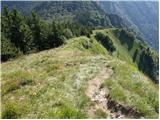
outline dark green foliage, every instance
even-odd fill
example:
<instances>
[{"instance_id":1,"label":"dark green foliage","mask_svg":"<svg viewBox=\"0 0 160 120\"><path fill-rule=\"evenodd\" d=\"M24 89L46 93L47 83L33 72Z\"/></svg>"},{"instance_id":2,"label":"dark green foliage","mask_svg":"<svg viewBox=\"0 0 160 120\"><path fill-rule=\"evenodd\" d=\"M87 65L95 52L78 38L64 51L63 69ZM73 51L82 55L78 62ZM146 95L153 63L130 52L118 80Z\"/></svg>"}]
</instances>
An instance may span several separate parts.
<instances>
[{"instance_id":1,"label":"dark green foliage","mask_svg":"<svg viewBox=\"0 0 160 120\"><path fill-rule=\"evenodd\" d=\"M5 5L3 12L1 19L2 19L1 25L2 29L3 27L2 32L7 33L8 33L8 37L7 35L8 38L10 34L9 33L9 32L11 28L12 21L11 20L11 14L6 6Z\"/></svg>"},{"instance_id":2,"label":"dark green foliage","mask_svg":"<svg viewBox=\"0 0 160 120\"><path fill-rule=\"evenodd\" d=\"M7 7L4 7L4 12L2 16L2 21L0 22L2 22L1 26L2 30L1 31L1 60L4 61L9 60L7 59L12 58L17 56L21 53L20 52L19 48L17 48L14 42L12 42L10 38L11 38L12 34L11 35L12 23L12 13L10 12L9 11Z\"/></svg>"},{"instance_id":3,"label":"dark green foliage","mask_svg":"<svg viewBox=\"0 0 160 120\"><path fill-rule=\"evenodd\" d=\"M159 67L158 69L159 65L158 56L156 58L156 56L154 57L150 50L149 51L149 47L148 49L144 49L140 55L140 59L138 65L139 69L143 71L145 73L157 83L158 83L158 71Z\"/></svg>"},{"instance_id":4,"label":"dark green foliage","mask_svg":"<svg viewBox=\"0 0 160 120\"><path fill-rule=\"evenodd\" d=\"M86 26L96 27L94 26L99 27L106 27L104 26L108 27L111 26L108 16L104 14L105 15L101 15L95 12L87 11L83 11L78 13L77 14L75 19L80 23Z\"/></svg>"},{"instance_id":5,"label":"dark green foliage","mask_svg":"<svg viewBox=\"0 0 160 120\"><path fill-rule=\"evenodd\" d=\"M33 12L31 18L29 18L29 25L31 29L34 40L34 46L38 52L39 51L46 49L47 48L48 48L47 44L47 40L48 32L47 34L48 30L48 26L37 14Z\"/></svg>"},{"instance_id":6,"label":"dark green foliage","mask_svg":"<svg viewBox=\"0 0 160 120\"><path fill-rule=\"evenodd\" d=\"M28 25L25 23L24 18L16 9L12 9L14 10L10 12L5 6L4 11L4 12L2 16L2 31L5 39L6 38L7 38L6 41L7 39L6 43L8 40L8 44L10 42L14 45L15 49L19 49L21 52L26 53L31 49L33 40L32 38L32 34L30 29ZM5 50L4 46L2 49L5 51ZM4 41L3 44L5 44ZM17 54L13 55L16 56L16 55Z\"/></svg>"},{"instance_id":7,"label":"dark green foliage","mask_svg":"<svg viewBox=\"0 0 160 120\"><path fill-rule=\"evenodd\" d=\"M137 57L138 52L137 48L133 56L133 62L135 62Z\"/></svg>"},{"instance_id":8,"label":"dark green foliage","mask_svg":"<svg viewBox=\"0 0 160 120\"><path fill-rule=\"evenodd\" d=\"M10 58L12 58L16 57L16 56L21 54L19 48L18 50L12 42L11 44L11 41L4 36L2 32L1 37L1 59L2 61L6 61Z\"/></svg>"},{"instance_id":9,"label":"dark green foliage","mask_svg":"<svg viewBox=\"0 0 160 120\"><path fill-rule=\"evenodd\" d=\"M11 22L12 20L10 31L9 30L10 34L9 38L10 38L12 43L14 43L16 47L20 49L23 53L27 53L31 48L33 40L31 31L28 25L25 23L24 18L16 9L13 9L12 13L11 11Z\"/></svg>"},{"instance_id":10,"label":"dark green foliage","mask_svg":"<svg viewBox=\"0 0 160 120\"><path fill-rule=\"evenodd\" d=\"M70 21L75 21L86 26L99 27L104 27L111 26L110 23L108 16L105 13L96 2L90 1L69 1L65 2L49 1L48 2L44 2L35 7L34 10L40 15L44 18L48 20L49 19L58 19L61 21L66 21L66 19Z\"/></svg>"},{"instance_id":11,"label":"dark green foliage","mask_svg":"<svg viewBox=\"0 0 160 120\"><path fill-rule=\"evenodd\" d=\"M12 10L13 6L15 6L21 11L26 15L30 14L31 11L35 11L35 12L46 20L50 20L49 21L53 20L66 22L67 21L72 21L77 22L85 26L88 26L98 28L104 28L113 26L116 27L123 27L121 26L125 24L124 23L120 17L112 14L113 15L109 15L109 14L104 12L104 11L98 3L99 2L89 1L40 1L36 2L30 1L22 3L18 1L11 4L8 2L2 2L2 6L4 5L8 5ZM113 19L116 21L117 21L115 25L115 22L111 23ZM24 6L24 9L22 9L22 6ZM115 17L110 17L113 16Z\"/></svg>"},{"instance_id":12,"label":"dark green foliage","mask_svg":"<svg viewBox=\"0 0 160 120\"><path fill-rule=\"evenodd\" d=\"M65 30L64 28L64 34L68 40L68 38L71 38L73 37L73 33L72 33L71 29L66 28Z\"/></svg>"},{"instance_id":13,"label":"dark green foliage","mask_svg":"<svg viewBox=\"0 0 160 120\"><path fill-rule=\"evenodd\" d=\"M108 15L110 20L110 21L112 25L112 26L120 28L123 27L127 26L126 25L122 18L116 14L110 14Z\"/></svg>"},{"instance_id":14,"label":"dark green foliage","mask_svg":"<svg viewBox=\"0 0 160 120\"><path fill-rule=\"evenodd\" d=\"M128 50L131 50L132 49L135 38L135 37L132 33L127 31L128 30L122 29L119 35L119 37L121 44L127 44L128 48Z\"/></svg>"},{"instance_id":15,"label":"dark green foliage","mask_svg":"<svg viewBox=\"0 0 160 120\"><path fill-rule=\"evenodd\" d=\"M20 28L21 40L23 41L21 45L18 47L22 50L20 51L23 51L23 53L29 53L30 50L33 49L33 43L34 45L33 41L33 38L32 33L28 25L24 24L22 24Z\"/></svg>"},{"instance_id":16,"label":"dark green foliage","mask_svg":"<svg viewBox=\"0 0 160 120\"><path fill-rule=\"evenodd\" d=\"M97 35L95 36L98 41L101 42L102 45L110 52L114 52L116 50L115 45L114 47L112 40L108 37L110 36L107 36L99 32L95 34Z\"/></svg>"},{"instance_id":17,"label":"dark green foliage","mask_svg":"<svg viewBox=\"0 0 160 120\"><path fill-rule=\"evenodd\" d=\"M48 36L48 41L50 45L50 47L58 47L63 44L65 39L63 35L63 30L62 26L59 26L61 25L54 22L52 24L51 31Z\"/></svg>"},{"instance_id":18,"label":"dark green foliage","mask_svg":"<svg viewBox=\"0 0 160 120\"><path fill-rule=\"evenodd\" d=\"M159 67L158 69L159 63L158 54L154 51L146 46L148 46L148 45L140 40L137 40L135 36L134 36L132 32L130 32L125 29L123 29L115 31L115 36L117 36L121 44L125 46L128 50L128 52L131 57L133 61L133 62L137 64L139 69L140 70L144 73L148 75L154 82L158 83L158 81Z\"/></svg>"},{"instance_id":19,"label":"dark green foliage","mask_svg":"<svg viewBox=\"0 0 160 120\"><path fill-rule=\"evenodd\" d=\"M3 34L2 37L2 53L1 55L2 61L6 61L10 58L16 57L21 53L25 54L52 48L58 47L63 44L64 44L65 40L70 38L79 36L84 35L89 37L92 32L92 28L88 27L86 27L76 22L64 22L54 21L51 23L49 23L45 21L36 14L37 13L32 12L31 16L25 17L19 13L18 9L14 9L11 11L8 10L7 7L4 7L2 18L2 29L1 34Z\"/></svg>"},{"instance_id":20,"label":"dark green foliage","mask_svg":"<svg viewBox=\"0 0 160 120\"><path fill-rule=\"evenodd\" d=\"M90 37L91 32L92 34L93 27L85 26L77 22L71 21L73 22L62 22L58 24L60 24L59 27L61 24L61 28L63 25L63 35L67 38L69 38L79 36L84 36L82 35L89 37Z\"/></svg>"},{"instance_id":21,"label":"dark green foliage","mask_svg":"<svg viewBox=\"0 0 160 120\"><path fill-rule=\"evenodd\" d=\"M11 26L9 27L11 27L9 31L10 32L10 36L9 36L11 40L11 43L12 41L15 45L15 46L19 48L21 44L22 45L23 44L21 40L21 37L20 28L22 24L22 17L16 9L12 9L14 10L12 11L10 16L11 18Z\"/></svg>"}]
</instances>

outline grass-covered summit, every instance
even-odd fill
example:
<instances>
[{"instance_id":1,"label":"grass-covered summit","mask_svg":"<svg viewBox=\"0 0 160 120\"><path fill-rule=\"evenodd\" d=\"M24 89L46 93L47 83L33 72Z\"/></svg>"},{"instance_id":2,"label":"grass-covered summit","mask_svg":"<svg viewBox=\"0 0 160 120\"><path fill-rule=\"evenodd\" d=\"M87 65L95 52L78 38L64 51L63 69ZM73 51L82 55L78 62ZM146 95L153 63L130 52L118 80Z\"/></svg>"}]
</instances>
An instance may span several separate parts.
<instances>
[{"instance_id":1,"label":"grass-covered summit","mask_svg":"<svg viewBox=\"0 0 160 120\"><path fill-rule=\"evenodd\" d=\"M149 74L138 66L142 58L142 51L145 51L148 56L149 52L147 50L151 52L151 50L142 45L142 43L134 38L134 42L132 41L132 37L122 30L118 29L107 29L105 30L98 30L94 31L90 38L83 36L74 38L67 40L65 44L58 48L47 50L41 52L20 57L14 60L2 63L2 89L1 93L2 97L2 118L116 118L120 117L125 118L158 118L158 108L159 104L158 97L158 86L149 78ZM92 88L92 80L96 81L99 86L96 87L97 91L91 91L95 96L91 97L86 93L89 88ZM105 111L100 106L100 101L103 100L107 101ZM157 53L149 53L153 56ZM156 60L152 56L151 59ZM97 106L94 111L93 108Z\"/></svg>"}]
</instances>

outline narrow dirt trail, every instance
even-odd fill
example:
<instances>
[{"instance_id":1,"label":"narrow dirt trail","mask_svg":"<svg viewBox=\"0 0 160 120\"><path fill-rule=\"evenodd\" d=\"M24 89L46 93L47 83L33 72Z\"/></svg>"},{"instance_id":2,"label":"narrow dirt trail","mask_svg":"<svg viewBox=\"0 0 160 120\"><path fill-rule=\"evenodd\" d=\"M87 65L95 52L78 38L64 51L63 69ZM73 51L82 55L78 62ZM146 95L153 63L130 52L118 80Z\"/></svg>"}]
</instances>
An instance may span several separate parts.
<instances>
[{"instance_id":1,"label":"narrow dirt trail","mask_svg":"<svg viewBox=\"0 0 160 120\"><path fill-rule=\"evenodd\" d=\"M91 107L88 111L88 114L90 118L94 118L92 117L95 116L97 110L100 110L104 112L105 114L106 112L106 118L108 119L121 118L125 119L129 117L127 117L118 112L113 112L112 110L108 109L107 105L108 101L107 97L109 93L110 92L106 89L102 87L102 83L107 79L110 78L110 77L113 73L112 69L105 69L107 68L103 69L102 70L95 78L91 79L88 83L88 87L86 91L86 95L95 103L95 105Z\"/></svg>"},{"instance_id":2,"label":"narrow dirt trail","mask_svg":"<svg viewBox=\"0 0 160 120\"><path fill-rule=\"evenodd\" d=\"M97 110L101 110L109 116L110 112L107 107L107 96L106 98L107 94L108 94L106 89L102 88L101 87L101 86L104 81L105 80L109 78L113 73L114 72L110 69L102 69L102 71L94 78L88 82L88 87L86 91L86 95L90 98L91 98L91 101L95 102L95 106L93 106L89 109L88 113L90 117L94 116L94 115ZM107 119L107 116L106 117Z\"/></svg>"}]
</instances>

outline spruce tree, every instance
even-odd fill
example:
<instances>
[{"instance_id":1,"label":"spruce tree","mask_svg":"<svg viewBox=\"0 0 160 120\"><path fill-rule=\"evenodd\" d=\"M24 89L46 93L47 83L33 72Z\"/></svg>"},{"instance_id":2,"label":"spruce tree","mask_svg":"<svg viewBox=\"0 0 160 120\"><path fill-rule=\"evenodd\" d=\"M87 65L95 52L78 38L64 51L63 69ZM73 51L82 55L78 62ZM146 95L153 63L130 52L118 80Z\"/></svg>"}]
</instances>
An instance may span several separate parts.
<instances>
[{"instance_id":1,"label":"spruce tree","mask_svg":"<svg viewBox=\"0 0 160 120\"><path fill-rule=\"evenodd\" d=\"M55 22L52 22L52 26L51 31L48 37L49 43L50 43L50 47L57 47L63 44L65 39L63 34L63 30L62 26L61 26Z\"/></svg>"},{"instance_id":2,"label":"spruce tree","mask_svg":"<svg viewBox=\"0 0 160 120\"><path fill-rule=\"evenodd\" d=\"M40 18L36 13L32 12L32 15L30 20L29 21L29 25L32 31L34 41L35 45L35 46L37 49L37 51L41 50L45 50L43 49L48 48L46 44L47 44L48 30L47 24L44 24L46 23L42 20Z\"/></svg>"}]
</instances>

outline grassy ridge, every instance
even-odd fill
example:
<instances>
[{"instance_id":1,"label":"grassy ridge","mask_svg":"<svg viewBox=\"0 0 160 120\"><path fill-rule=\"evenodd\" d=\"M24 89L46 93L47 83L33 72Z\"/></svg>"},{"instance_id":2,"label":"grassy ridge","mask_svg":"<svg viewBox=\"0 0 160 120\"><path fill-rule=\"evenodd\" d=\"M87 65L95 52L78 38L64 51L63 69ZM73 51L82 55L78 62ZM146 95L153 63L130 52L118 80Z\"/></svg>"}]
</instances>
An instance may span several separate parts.
<instances>
[{"instance_id":1,"label":"grassy ridge","mask_svg":"<svg viewBox=\"0 0 160 120\"><path fill-rule=\"evenodd\" d=\"M140 71L141 71L150 77L154 82L158 83L159 79L158 77L159 75L159 60L158 53L150 48L149 46L142 41L138 40L133 34L123 29L110 28L112 29L100 30L96 30L95 29L94 34L101 33L105 36L109 37L109 38L113 43L114 47L115 45L116 50L113 54L113 56L118 57L118 59L124 60L125 61L138 67Z\"/></svg>"},{"instance_id":2,"label":"grassy ridge","mask_svg":"<svg viewBox=\"0 0 160 120\"><path fill-rule=\"evenodd\" d=\"M149 78L143 75L143 73L139 72L137 68L133 65L128 64L125 62L120 62L119 60L115 60L117 61L111 62L108 64L113 67L115 72L114 71L114 75L105 82L104 85L109 88L110 92L110 95L113 100L117 101L123 105L125 106L129 106L133 108L134 108L146 118L157 118L158 116L159 103L158 96L158 86L156 87Z\"/></svg>"},{"instance_id":3,"label":"grassy ridge","mask_svg":"<svg viewBox=\"0 0 160 120\"><path fill-rule=\"evenodd\" d=\"M86 116L85 114L88 106L91 104L89 99L85 96L84 91L87 86L87 81L98 74L100 70L100 65L104 63L102 61L96 62L102 57L98 55L94 56L88 51L93 51L92 49L84 52L78 49L85 49L84 44L88 39L84 37L79 38L68 41L69 43L64 47L52 50L45 51L37 54L33 54L19 58L19 59L2 64L2 104L3 102L2 111L2 117L7 118L85 118ZM93 41L96 43L93 46L94 50L101 49L101 47L98 47L96 41ZM75 47L73 50L74 46L79 46L79 48ZM104 52L102 47L101 51ZM72 41L76 41L75 43Z\"/></svg>"},{"instance_id":4,"label":"grassy ridge","mask_svg":"<svg viewBox=\"0 0 160 120\"><path fill-rule=\"evenodd\" d=\"M86 112L93 103L90 100L85 94L85 91L87 87L87 81L95 77L101 70L101 66L104 66L113 68L114 72L113 76L105 81L104 86L110 90L110 94L111 98L124 105L134 107L146 118L158 118L158 112L157 114L158 104L158 88L151 81L151 80L138 70L135 65L128 62L130 58L131 59L129 54L127 54L128 60L127 62L121 60L116 57L115 53L112 55L99 43L94 39L94 34L89 38L85 37L81 37L75 38L68 40L66 44L58 48L44 51L36 54L32 54L18 58L18 59L4 63L2 65L2 118L88 118ZM97 113L97 118L103 118L103 113L102 115ZM116 41L113 35L109 30L110 37ZM126 49L118 49L124 51ZM116 45L120 47L119 43Z\"/></svg>"}]
</instances>

